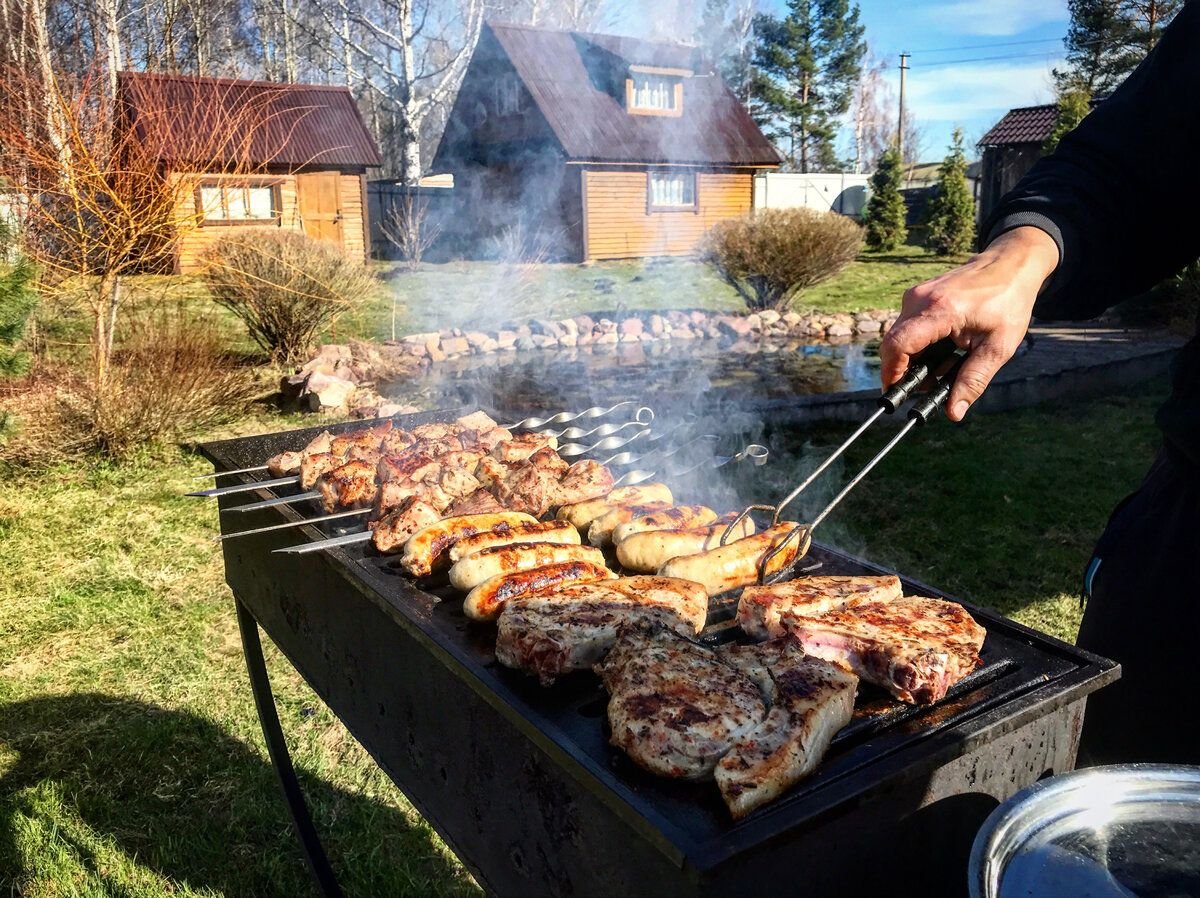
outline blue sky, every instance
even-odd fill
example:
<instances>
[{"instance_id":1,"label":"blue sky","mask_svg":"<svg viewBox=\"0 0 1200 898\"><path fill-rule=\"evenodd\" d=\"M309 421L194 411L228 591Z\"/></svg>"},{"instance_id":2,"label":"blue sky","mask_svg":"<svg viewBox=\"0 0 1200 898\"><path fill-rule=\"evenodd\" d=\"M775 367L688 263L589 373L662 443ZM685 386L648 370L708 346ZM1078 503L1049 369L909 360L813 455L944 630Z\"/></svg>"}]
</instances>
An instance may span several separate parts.
<instances>
[{"instance_id":1,"label":"blue sky","mask_svg":"<svg viewBox=\"0 0 1200 898\"><path fill-rule=\"evenodd\" d=\"M894 94L898 89L898 53L911 52L907 102L922 132L922 159L941 159L955 126L961 126L971 145L1011 107L1050 102L1054 98L1050 70L1063 59L1062 41L1069 19L1066 0L858 0L871 52L889 63L886 75ZM614 28L631 33L648 30L667 35L703 7L703 0L680 0L661 2L630 2ZM782 14L784 0L759 0L761 10Z\"/></svg>"}]
</instances>

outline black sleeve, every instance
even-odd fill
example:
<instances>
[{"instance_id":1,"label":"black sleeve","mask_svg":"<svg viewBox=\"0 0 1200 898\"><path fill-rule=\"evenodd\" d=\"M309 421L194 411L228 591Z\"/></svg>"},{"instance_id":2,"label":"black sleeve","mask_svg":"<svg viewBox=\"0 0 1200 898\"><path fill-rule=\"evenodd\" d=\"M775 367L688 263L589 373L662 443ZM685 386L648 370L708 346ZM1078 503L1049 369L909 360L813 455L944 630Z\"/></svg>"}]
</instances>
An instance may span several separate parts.
<instances>
[{"instance_id":1,"label":"black sleeve","mask_svg":"<svg viewBox=\"0 0 1200 898\"><path fill-rule=\"evenodd\" d=\"M1200 174L1195 163L1200 151L1200 3L1187 3L1145 60L1108 99L1101 102L1061 143L1053 154L1038 161L1012 192L1005 196L981 231L989 240L1012 228L1029 224L1047 231L1059 244L1061 263L1039 298L1034 314L1044 318L1083 318L1095 316L1118 301L1143 291L1200 256Z\"/></svg>"}]
</instances>

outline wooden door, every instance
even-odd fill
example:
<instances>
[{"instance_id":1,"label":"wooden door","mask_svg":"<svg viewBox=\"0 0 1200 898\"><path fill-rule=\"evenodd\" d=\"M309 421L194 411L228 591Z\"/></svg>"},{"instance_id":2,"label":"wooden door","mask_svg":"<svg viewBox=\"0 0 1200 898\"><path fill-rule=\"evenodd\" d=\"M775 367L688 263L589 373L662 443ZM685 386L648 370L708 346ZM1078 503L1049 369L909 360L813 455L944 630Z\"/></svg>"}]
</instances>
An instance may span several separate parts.
<instances>
[{"instance_id":1,"label":"wooden door","mask_svg":"<svg viewBox=\"0 0 1200 898\"><path fill-rule=\"evenodd\" d=\"M320 172L297 175L297 199L300 218L305 232L309 237L332 242L343 247L342 222L339 185L340 177L339 172Z\"/></svg>"}]
</instances>

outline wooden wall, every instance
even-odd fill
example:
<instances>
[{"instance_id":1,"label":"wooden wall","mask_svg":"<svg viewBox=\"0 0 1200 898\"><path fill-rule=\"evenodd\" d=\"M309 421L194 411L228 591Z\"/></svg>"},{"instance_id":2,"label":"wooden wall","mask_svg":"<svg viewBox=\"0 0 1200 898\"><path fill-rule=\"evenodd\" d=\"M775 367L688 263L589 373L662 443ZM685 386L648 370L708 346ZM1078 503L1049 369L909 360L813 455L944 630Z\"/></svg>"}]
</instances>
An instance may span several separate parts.
<instances>
[{"instance_id":1,"label":"wooden wall","mask_svg":"<svg viewBox=\"0 0 1200 898\"><path fill-rule=\"evenodd\" d=\"M597 260L651 256L687 255L693 252L708 229L718 221L747 214L752 210L752 173L748 171L700 171L697 176L697 209L648 212L647 207L648 180L646 169L623 168L619 169L585 169L584 174L586 237L585 258Z\"/></svg>"},{"instance_id":2,"label":"wooden wall","mask_svg":"<svg viewBox=\"0 0 1200 898\"><path fill-rule=\"evenodd\" d=\"M228 234L280 227L303 232L303 222L298 210L296 174L253 175L254 180L269 180L279 185L282 215L278 224L248 225L203 225L183 227L178 238L176 270L181 273L194 273L201 268L201 256L210 245ZM342 173L339 178L339 195L342 219L341 224L342 245L347 255L353 258L364 259L366 254L366 225L363 202L364 177L356 173ZM179 187L178 220L188 220L197 213L194 189L198 176L193 174L172 176ZM244 180L238 176L205 174L203 180Z\"/></svg>"}]
</instances>

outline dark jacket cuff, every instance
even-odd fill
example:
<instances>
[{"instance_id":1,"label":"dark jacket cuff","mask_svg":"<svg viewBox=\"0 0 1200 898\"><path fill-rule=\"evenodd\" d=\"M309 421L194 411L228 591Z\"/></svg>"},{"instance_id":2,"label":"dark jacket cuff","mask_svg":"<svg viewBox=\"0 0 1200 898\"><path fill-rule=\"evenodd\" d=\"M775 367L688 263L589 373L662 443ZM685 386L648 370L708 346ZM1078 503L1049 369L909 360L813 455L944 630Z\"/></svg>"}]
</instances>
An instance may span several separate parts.
<instances>
[{"instance_id":1,"label":"dark jacket cuff","mask_svg":"<svg viewBox=\"0 0 1200 898\"><path fill-rule=\"evenodd\" d=\"M1050 300L1067 279L1066 271L1069 261L1065 248L1067 241L1064 235L1064 227L1043 213L1028 211L1018 211L1003 215L994 224L987 235L984 247L1005 233L1020 227L1033 227L1043 231L1052 238L1058 249L1059 261L1053 272L1046 280L1039 291L1038 306L1049 305L1041 300ZM1035 314L1040 310L1035 306Z\"/></svg>"}]
</instances>

